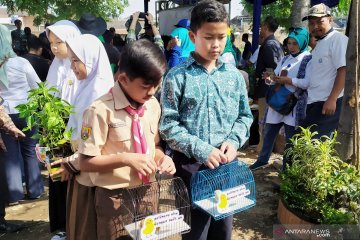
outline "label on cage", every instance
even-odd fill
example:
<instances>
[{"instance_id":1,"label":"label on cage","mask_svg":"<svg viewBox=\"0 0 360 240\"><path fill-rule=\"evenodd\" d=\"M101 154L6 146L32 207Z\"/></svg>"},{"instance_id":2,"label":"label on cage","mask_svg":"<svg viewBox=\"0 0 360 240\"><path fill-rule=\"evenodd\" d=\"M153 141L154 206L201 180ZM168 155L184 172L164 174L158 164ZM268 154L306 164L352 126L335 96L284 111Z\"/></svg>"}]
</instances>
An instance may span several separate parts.
<instances>
[{"instance_id":1,"label":"label on cage","mask_svg":"<svg viewBox=\"0 0 360 240\"><path fill-rule=\"evenodd\" d=\"M183 215L179 215L179 211L178 210L175 210L171 211L155 215L154 214L154 218L156 222L156 226L162 226L160 225L170 224L177 221L181 221L185 218L184 217Z\"/></svg>"},{"instance_id":2,"label":"label on cage","mask_svg":"<svg viewBox=\"0 0 360 240\"><path fill-rule=\"evenodd\" d=\"M250 190L245 187L247 186L243 185L240 185L240 186L225 190L221 191L222 190L216 190L214 193L214 198L217 212L221 214L227 213L231 211L231 209L229 205L238 199L249 195L250 194Z\"/></svg>"},{"instance_id":3,"label":"label on cage","mask_svg":"<svg viewBox=\"0 0 360 240\"><path fill-rule=\"evenodd\" d=\"M243 185L240 185L240 186L223 191L227 194L228 200L229 200L240 197L244 197L250 194L250 190L245 187L247 186Z\"/></svg>"},{"instance_id":4,"label":"label on cage","mask_svg":"<svg viewBox=\"0 0 360 240\"><path fill-rule=\"evenodd\" d=\"M158 234L160 234L162 229L167 226L171 225L172 230L174 230L178 229L180 231L172 233L173 234L179 233L185 230L182 228L184 227L178 228L176 226L183 222L184 216L179 214L179 210L175 210L167 212L158 214L146 217L142 222L141 235L141 239L153 239L158 238Z\"/></svg>"}]
</instances>

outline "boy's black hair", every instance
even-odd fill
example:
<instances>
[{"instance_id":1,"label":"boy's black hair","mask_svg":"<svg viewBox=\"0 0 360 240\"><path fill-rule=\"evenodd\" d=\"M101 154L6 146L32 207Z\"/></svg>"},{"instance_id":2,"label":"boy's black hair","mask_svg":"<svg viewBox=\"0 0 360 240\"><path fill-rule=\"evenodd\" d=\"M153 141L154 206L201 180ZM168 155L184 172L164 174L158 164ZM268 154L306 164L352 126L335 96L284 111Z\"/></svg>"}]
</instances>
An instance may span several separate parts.
<instances>
[{"instance_id":1,"label":"boy's black hair","mask_svg":"<svg viewBox=\"0 0 360 240\"><path fill-rule=\"evenodd\" d=\"M228 24L229 26L228 14L225 9L224 5L217 1L213 0L203 0L198 3L193 9L191 13L191 17L190 28L192 32L196 33L196 32L204 23L209 22L224 22Z\"/></svg>"},{"instance_id":2,"label":"boy's black hair","mask_svg":"<svg viewBox=\"0 0 360 240\"><path fill-rule=\"evenodd\" d=\"M24 31L26 35L31 35L31 28L27 27L26 28L25 26Z\"/></svg>"},{"instance_id":3,"label":"boy's black hair","mask_svg":"<svg viewBox=\"0 0 360 240\"><path fill-rule=\"evenodd\" d=\"M22 21L18 19L17 18L14 22L15 26L16 25L20 23L22 23Z\"/></svg>"},{"instance_id":4,"label":"boy's black hair","mask_svg":"<svg viewBox=\"0 0 360 240\"><path fill-rule=\"evenodd\" d=\"M28 49L38 50L43 47L41 40L37 37L36 36L32 36L28 39L27 43Z\"/></svg>"},{"instance_id":5,"label":"boy's black hair","mask_svg":"<svg viewBox=\"0 0 360 240\"><path fill-rule=\"evenodd\" d=\"M130 80L137 78L141 78L144 80L144 84L149 85L157 86L159 83L165 72L167 67L167 63L164 54L158 46L146 39L141 39L125 45L120 55L119 68L119 73L124 73L128 76Z\"/></svg>"},{"instance_id":6,"label":"boy's black hair","mask_svg":"<svg viewBox=\"0 0 360 240\"><path fill-rule=\"evenodd\" d=\"M264 20L262 24L266 25L268 27L269 31L273 32L277 32L275 31L277 30L279 25L277 21L274 17L270 16L267 16L265 20Z\"/></svg>"},{"instance_id":7,"label":"boy's black hair","mask_svg":"<svg viewBox=\"0 0 360 240\"><path fill-rule=\"evenodd\" d=\"M249 34L248 33L244 33L242 36L242 39L247 40L248 40Z\"/></svg>"}]
</instances>

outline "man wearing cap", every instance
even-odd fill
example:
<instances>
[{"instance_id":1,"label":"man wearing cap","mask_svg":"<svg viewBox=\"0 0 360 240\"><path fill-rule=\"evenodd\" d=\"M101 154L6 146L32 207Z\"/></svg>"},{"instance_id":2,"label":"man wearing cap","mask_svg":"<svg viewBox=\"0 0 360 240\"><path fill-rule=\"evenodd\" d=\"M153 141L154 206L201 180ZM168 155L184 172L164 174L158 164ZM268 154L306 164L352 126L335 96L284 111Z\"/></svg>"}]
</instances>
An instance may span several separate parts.
<instances>
[{"instance_id":1,"label":"man wearing cap","mask_svg":"<svg viewBox=\"0 0 360 240\"><path fill-rule=\"evenodd\" d=\"M309 32L318 39L316 47L312 52L312 59L307 76L310 83L308 90L308 99L306 117L300 126L307 127L316 124L311 130L319 132L317 137L325 136L331 136L333 132L337 127L339 122L343 92L345 82L346 68L346 51L348 39L345 35L334 30L331 25L332 21L332 17L330 8L324 4L318 4L310 8L308 16L304 17L303 20L308 20Z\"/></svg>"}]
</instances>

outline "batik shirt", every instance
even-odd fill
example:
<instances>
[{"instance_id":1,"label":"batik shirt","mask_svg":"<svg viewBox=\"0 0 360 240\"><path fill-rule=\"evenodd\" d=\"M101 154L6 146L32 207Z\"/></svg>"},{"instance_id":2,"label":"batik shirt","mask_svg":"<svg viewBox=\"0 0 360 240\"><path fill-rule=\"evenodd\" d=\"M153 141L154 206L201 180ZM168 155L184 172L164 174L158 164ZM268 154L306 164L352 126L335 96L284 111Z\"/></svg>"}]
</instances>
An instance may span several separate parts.
<instances>
[{"instance_id":1,"label":"batik shirt","mask_svg":"<svg viewBox=\"0 0 360 240\"><path fill-rule=\"evenodd\" d=\"M162 104L162 114L160 126L160 131L161 135L167 142L172 149L183 153L190 158L194 158L199 162L203 163L207 161L208 156L215 147L219 148L224 141L232 143L237 149L245 143L249 136L251 123L253 119L248 102L245 82L239 71L233 65L221 63L219 60L216 68L210 72L196 61L191 55L187 60L169 71L164 80L163 89L161 98Z\"/></svg>"}]
</instances>

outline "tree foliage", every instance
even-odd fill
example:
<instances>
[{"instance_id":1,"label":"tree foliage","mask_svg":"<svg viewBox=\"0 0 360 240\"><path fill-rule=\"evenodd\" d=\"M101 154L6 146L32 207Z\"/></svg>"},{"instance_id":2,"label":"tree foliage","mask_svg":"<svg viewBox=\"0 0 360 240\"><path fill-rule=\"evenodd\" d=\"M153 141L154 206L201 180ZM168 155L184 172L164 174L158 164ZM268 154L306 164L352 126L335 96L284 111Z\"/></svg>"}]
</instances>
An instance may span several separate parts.
<instances>
[{"instance_id":1,"label":"tree foliage","mask_svg":"<svg viewBox=\"0 0 360 240\"><path fill-rule=\"evenodd\" d=\"M0 0L0 5L4 5L8 8L8 12L11 13L18 11L25 11L30 15L35 17L34 22L35 25L39 25L47 21L51 22L62 19L79 19L82 14L86 13L90 13L94 15L103 17L106 20L117 17L122 13L124 9L128 4L128 0Z\"/></svg>"},{"instance_id":2,"label":"tree foliage","mask_svg":"<svg viewBox=\"0 0 360 240\"><path fill-rule=\"evenodd\" d=\"M262 10L261 17L263 19L267 16L271 16L276 17L280 25L286 29L290 27L291 23L290 18L291 13L291 9L293 2L293 0L280 0L268 5L262 6ZM331 10L333 11L333 12L335 16L347 16L348 14L349 9L351 1L352 0L340 0L339 5ZM249 14L252 15L253 11L253 4L249 3L244 0L241 0L241 3Z\"/></svg>"}]
</instances>

